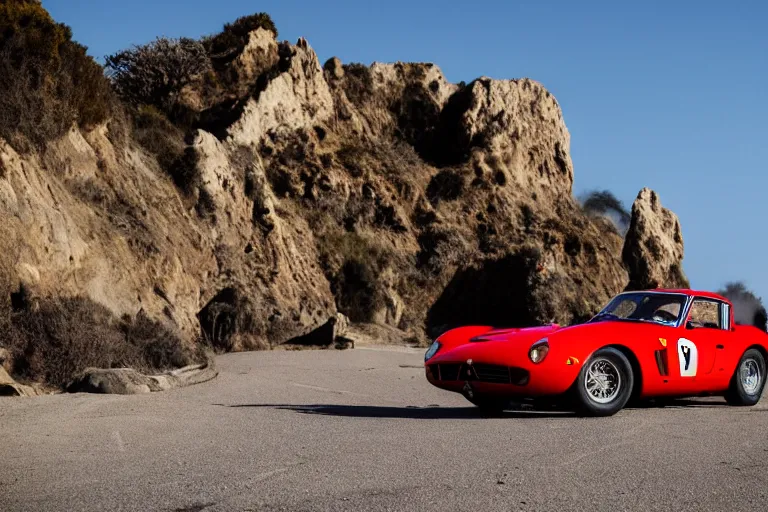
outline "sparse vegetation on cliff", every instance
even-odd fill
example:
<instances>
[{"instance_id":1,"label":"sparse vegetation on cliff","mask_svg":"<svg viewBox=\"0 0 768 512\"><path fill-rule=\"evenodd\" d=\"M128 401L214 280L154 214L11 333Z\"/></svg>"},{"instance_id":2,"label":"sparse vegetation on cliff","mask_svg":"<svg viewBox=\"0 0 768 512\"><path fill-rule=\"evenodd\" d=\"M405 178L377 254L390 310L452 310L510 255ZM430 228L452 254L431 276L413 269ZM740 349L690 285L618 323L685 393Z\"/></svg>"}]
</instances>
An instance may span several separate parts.
<instances>
[{"instance_id":1,"label":"sparse vegetation on cliff","mask_svg":"<svg viewBox=\"0 0 768 512\"><path fill-rule=\"evenodd\" d=\"M153 106L172 116L184 88L210 69L210 63L204 47L200 42L187 38L174 39L158 38L153 42L116 53L106 58L106 68L115 90L125 102L134 107Z\"/></svg>"},{"instance_id":2,"label":"sparse vegetation on cliff","mask_svg":"<svg viewBox=\"0 0 768 512\"><path fill-rule=\"evenodd\" d=\"M110 368L131 367L140 371L154 373L205 361L203 345L192 346L182 340L179 335L143 314L119 319L104 307L86 298L70 298L47 298L24 305L0 320L0 345L10 351L12 364L11 371L18 378L32 382L44 382L51 385L63 387L77 374L87 368Z\"/></svg>"},{"instance_id":3,"label":"sparse vegetation on cliff","mask_svg":"<svg viewBox=\"0 0 768 512\"><path fill-rule=\"evenodd\" d=\"M72 40L72 32L68 26L54 21L39 2L23 0L3 0L0 4L0 94L0 136L19 150L41 149L48 142L62 135L74 124L87 127L103 122L109 117L112 106L112 92L100 66L86 54L86 48Z\"/></svg>"},{"instance_id":4,"label":"sparse vegetation on cliff","mask_svg":"<svg viewBox=\"0 0 768 512\"><path fill-rule=\"evenodd\" d=\"M226 61L242 52L248 41L250 33L260 28L270 31L274 34L276 40L278 36L278 31L270 15L266 13L261 12L250 15L241 17L232 22L225 24L222 31L218 34L203 38L202 42L211 57L217 61Z\"/></svg>"},{"instance_id":5,"label":"sparse vegetation on cliff","mask_svg":"<svg viewBox=\"0 0 768 512\"><path fill-rule=\"evenodd\" d=\"M590 213L628 215L610 193L598 193L582 207L572 197L573 176L568 133L556 100L532 80L477 80L463 86L450 85L433 63L346 64L332 58L323 69L307 41L277 43L273 21L262 12L227 24L221 34L199 40L162 38L112 55L107 60L110 81L91 59L88 64L117 105L75 103L70 115L51 103L39 112L57 123L57 129L34 134L35 122L15 129L8 120L0 137L34 139L46 150L18 156L0 140L0 169L13 195L25 200L2 202L8 222L0 226L0 282L4 295L28 285L38 304L9 307L1 345L12 348L11 368L18 377L60 384L85 365L127 365L149 370L182 365L198 358L200 338L221 350L244 350L290 344L332 346L348 321L383 325L392 337L422 341L461 321L521 326L554 321L565 324L583 320L629 283L682 281L682 239L676 217L645 191L634 204L623 262L623 236ZM38 24L16 23L8 39L32 45L17 33L29 30L36 49L38 25L48 23L41 33L62 42L54 53L45 72L66 84L72 74L59 59L71 35L49 19L39 4L14 3L37 15ZM14 53L5 52L1 65L12 74ZM91 123L112 120L106 130L91 130ZM66 88L42 89L49 101ZM82 129L58 137L77 120Z\"/></svg>"}]
</instances>

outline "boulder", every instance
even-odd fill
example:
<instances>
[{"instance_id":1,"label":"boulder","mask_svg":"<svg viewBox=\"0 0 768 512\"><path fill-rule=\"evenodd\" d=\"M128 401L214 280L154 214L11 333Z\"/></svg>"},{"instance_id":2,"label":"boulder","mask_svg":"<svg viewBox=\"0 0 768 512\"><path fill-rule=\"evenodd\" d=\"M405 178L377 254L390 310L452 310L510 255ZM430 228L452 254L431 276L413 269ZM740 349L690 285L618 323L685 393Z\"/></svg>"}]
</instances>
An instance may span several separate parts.
<instances>
[{"instance_id":1,"label":"boulder","mask_svg":"<svg viewBox=\"0 0 768 512\"><path fill-rule=\"evenodd\" d=\"M202 383L214 378L219 374L211 360L205 364L190 366L156 375L145 375L131 368L121 368L105 369L89 368L80 373L67 387L67 391L73 393L132 394L141 394L162 391Z\"/></svg>"},{"instance_id":2,"label":"boulder","mask_svg":"<svg viewBox=\"0 0 768 512\"><path fill-rule=\"evenodd\" d=\"M344 71L342 61L337 57L332 57L324 64L323 69L327 72L331 79L340 79L344 77Z\"/></svg>"},{"instance_id":3,"label":"boulder","mask_svg":"<svg viewBox=\"0 0 768 512\"><path fill-rule=\"evenodd\" d=\"M33 387L21 384L17 382L10 376L2 365L0 365L0 397L27 397L36 396L42 394L38 388Z\"/></svg>"}]
</instances>

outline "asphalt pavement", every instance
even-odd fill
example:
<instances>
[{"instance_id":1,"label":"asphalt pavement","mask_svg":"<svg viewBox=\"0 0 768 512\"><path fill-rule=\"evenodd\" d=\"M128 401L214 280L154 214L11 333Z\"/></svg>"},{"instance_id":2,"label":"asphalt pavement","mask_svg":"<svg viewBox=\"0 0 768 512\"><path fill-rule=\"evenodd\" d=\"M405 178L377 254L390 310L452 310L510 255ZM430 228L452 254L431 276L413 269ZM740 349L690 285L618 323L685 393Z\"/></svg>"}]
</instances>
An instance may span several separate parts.
<instances>
[{"instance_id":1,"label":"asphalt pavement","mask_svg":"<svg viewBox=\"0 0 768 512\"><path fill-rule=\"evenodd\" d=\"M584 419L564 413L511 411L498 418L484 418L460 396L434 388L425 381L421 350L366 347L344 351L283 351L231 354L217 358L221 375L211 382L167 392L133 396L89 395L57 395L26 399L0 399L0 511L192 511L351 510L527 511L536 510L766 510L768 506L768 399L753 408L731 408L718 399L685 401L661 408L627 409L610 418Z\"/></svg>"}]
</instances>

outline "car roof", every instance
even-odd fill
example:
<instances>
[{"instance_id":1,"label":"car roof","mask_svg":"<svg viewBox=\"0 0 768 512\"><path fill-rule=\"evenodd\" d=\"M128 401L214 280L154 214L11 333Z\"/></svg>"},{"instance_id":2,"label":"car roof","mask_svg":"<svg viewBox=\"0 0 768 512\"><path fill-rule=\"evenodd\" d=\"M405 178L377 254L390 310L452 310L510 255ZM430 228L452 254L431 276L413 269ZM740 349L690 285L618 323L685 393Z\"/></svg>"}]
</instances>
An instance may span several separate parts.
<instances>
[{"instance_id":1,"label":"car roof","mask_svg":"<svg viewBox=\"0 0 768 512\"><path fill-rule=\"evenodd\" d=\"M661 293L667 293L682 294L713 299L725 302L730 304L730 301L725 297L713 292L699 290L689 289L679 288L681 289L675 289L655 288L657 289L641 290L636 291L645 291Z\"/></svg>"}]
</instances>

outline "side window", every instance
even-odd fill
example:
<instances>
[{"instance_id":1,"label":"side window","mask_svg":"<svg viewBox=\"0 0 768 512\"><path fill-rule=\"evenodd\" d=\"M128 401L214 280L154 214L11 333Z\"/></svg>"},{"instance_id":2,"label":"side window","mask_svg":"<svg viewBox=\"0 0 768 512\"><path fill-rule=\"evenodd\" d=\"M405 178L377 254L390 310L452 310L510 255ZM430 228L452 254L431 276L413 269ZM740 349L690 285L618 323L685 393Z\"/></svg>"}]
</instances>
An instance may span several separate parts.
<instances>
[{"instance_id":1,"label":"side window","mask_svg":"<svg viewBox=\"0 0 768 512\"><path fill-rule=\"evenodd\" d=\"M725 316L727 308L728 307L718 301L703 299L695 299L692 304L688 321L694 327L699 328L703 327L708 328L723 329L727 329L728 322Z\"/></svg>"}]
</instances>

